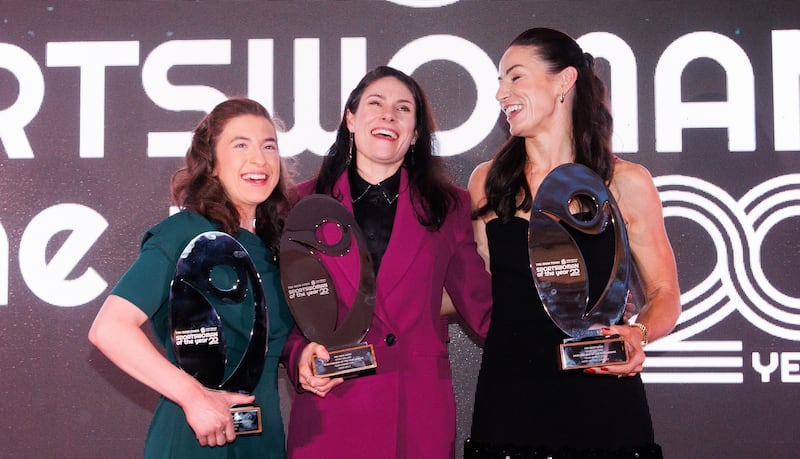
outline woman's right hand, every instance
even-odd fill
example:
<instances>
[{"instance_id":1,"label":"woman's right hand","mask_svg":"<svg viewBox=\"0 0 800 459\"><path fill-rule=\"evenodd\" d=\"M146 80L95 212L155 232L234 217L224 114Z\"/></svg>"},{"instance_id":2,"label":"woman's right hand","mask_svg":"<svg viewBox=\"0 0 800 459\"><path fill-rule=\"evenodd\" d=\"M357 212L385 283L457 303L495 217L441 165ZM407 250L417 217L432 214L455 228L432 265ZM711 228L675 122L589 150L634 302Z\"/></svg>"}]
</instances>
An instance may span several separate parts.
<instances>
[{"instance_id":1,"label":"woman's right hand","mask_svg":"<svg viewBox=\"0 0 800 459\"><path fill-rule=\"evenodd\" d=\"M343 378L336 378L318 377L313 374L314 358L316 356L326 361L331 357L324 346L315 342L310 342L303 350L300 355L298 369L298 380L302 389L324 398L330 390L344 381Z\"/></svg>"},{"instance_id":2,"label":"woman's right hand","mask_svg":"<svg viewBox=\"0 0 800 459\"><path fill-rule=\"evenodd\" d=\"M249 395L203 388L194 399L188 400L182 405L188 424L193 430L197 439L201 446L221 446L235 440L235 435L232 415L229 409L235 405L253 403L255 399L254 395Z\"/></svg>"},{"instance_id":3,"label":"woman's right hand","mask_svg":"<svg viewBox=\"0 0 800 459\"><path fill-rule=\"evenodd\" d=\"M146 314L138 307L124 298L111 294L104 303L97 315L89 333L89 340L113 362L130 375L179 405L183 410L188 423L193 430L199 443L204 446L218 446L234 440L233 423L230 407L237 404L245 404L254 402L254 396L207 389L195 379L168 360L153 344L140 326L147 320Z\"/></svg>"}]
</instances>

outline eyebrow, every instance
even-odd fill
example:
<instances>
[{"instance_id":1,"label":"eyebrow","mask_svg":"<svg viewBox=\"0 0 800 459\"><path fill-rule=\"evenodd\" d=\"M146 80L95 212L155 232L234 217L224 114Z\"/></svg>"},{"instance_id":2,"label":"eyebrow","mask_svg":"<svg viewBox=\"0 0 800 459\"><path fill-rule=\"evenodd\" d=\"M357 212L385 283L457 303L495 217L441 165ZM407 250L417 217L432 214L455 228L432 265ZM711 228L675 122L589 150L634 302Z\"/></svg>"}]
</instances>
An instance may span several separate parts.
<instances>
[{"instance_id":1,"label":"eyebrow","mask_svg":"<svg viewBox=\"0 0 800 459\"><path fill-rule=\"evenodd\" d=\"M522 67L522 64L515 64L507 69L504 73L506 75L508 75L510 72L519 67ZM500 78L499 76L498 78Z\"/></svg>"},{"instance_id":2,"label":"eyebrow","mask_svg":"<svg viewBox=\"0 0 800 459\"><path fill-rule=\"evenodd\" d=\"M367 98L372 97L376 97L381 99L382 100L386 100L386 97L379 93L371 93L364 96ZM405 103L413 105L415 105L413 101L404 99L399 99L397 102L401 103Z\"/></svg>"},{"instance_id":3,"label":"eyebrow","mask_svg":"<svg viewBox=\"0 0 800 459\"><path fill-rule=\"evenodd\" d=\"M235 141L240 140L249 141L253 140L251 138L244 136L236 136L230 141ZM262 142L277 142L277 139L274 137L263 138Z\"/></svg>"}]
</instances>

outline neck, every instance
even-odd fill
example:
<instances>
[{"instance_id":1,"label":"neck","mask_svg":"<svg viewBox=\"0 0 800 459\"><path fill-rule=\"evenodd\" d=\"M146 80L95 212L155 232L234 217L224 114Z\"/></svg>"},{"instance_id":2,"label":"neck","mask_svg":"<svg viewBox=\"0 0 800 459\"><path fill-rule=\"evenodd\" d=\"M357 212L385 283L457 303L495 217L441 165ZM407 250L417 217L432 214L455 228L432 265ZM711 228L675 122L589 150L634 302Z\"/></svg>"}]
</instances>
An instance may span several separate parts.
<instances>
[{"instance_id":1,"label":"neck","mask_svg":"<svg viewBox=\"0 0 800 459\"><path fill-rule=\"evenodd\" d=\"M240 216L240 227L255 234L255 208L251 211L245 211L242 209L237 209Z\"/></svg>"},{"instance_id":2,"label":"neck","mask_svg":"<svg viewBox=\"0 0 800 459\"><path fill-rule=\"evenodd\" d=\"M528 164L533 165L538 172L547 172L562 164L568 163L574 161L574 152L571 138L565 136L558 140L552 138L546 139L539 137L525 138L525 145Z\"/></svg>"},{"instance_id":3,"label":"neck","mask_svg":"<svg viewBox=\"0 0 800 459\"><path fill-rule=\"evenodd\" d=\"M252 220L248 222L242 221L240 223L240 227L243 229L255 234L255 222L256 221Z\"/></svg>"},{"instance_id":4,"label":"neck","mask_svg":"<svg viewBox=\"0 0 800 459\"><path fill-rule=\"evenodd\" d=\"M359 176L369 183L374 185L382 182L395 174L399 169L402 163L396 163L398 164L384 165L369 165L365 168L358 164L356 169Z\"/></svg>"}]
</instances>

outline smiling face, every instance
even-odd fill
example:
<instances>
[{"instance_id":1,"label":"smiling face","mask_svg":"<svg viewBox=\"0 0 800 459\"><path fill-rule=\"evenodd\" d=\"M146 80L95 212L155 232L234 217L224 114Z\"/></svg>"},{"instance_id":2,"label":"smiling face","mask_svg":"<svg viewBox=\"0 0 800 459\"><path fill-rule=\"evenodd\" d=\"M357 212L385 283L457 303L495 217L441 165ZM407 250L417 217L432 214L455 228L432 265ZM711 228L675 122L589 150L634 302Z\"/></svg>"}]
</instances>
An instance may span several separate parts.
<instances>
[{"instance_id":1,"label":"smiling face","mask_svg":"<svg viewBox=\"0 0 800 459\"><path fill-rule=\"evenodd\" d=\"M265 118L253 115L242 115L229 119L214 145L215 163L213 175L219 179L226 194L236 207L242 222L251 222L255 215L255 208L268 198L278 183L280 175L280 162L275 129L272 123Z\"/></svg>"},{"instance_id":2,"label":"smiling face","mask_svg":"<svg viewBox=\"0 0 800 459\"><path fill-rule=\"evenodd\" d=\"M357 110L353 113L348 110L346 116L348 130L354 134L356 149L356 159L359 171L366 180L376 183L394 174L402 164L409 147L416 139L416 107L412 93L401 81L393 77L385 77L377 80L366 87L360 99Z\"/></svg>"},{"instance_id":3,"label":"smiling face","mask_svg":"<svg viewBox=\"0 0 800 459\"><path fill-rule=\"evenodd\" d=\"M499 67L499 85L496 96L509 124L509 131L513 136L533 137L552 127L555 112L561 95L565 89L565 82L562 73L551 73L545 62L536 55L535 48L528 46L510 46L502 57Z\"/></svg>"}]
</instances>

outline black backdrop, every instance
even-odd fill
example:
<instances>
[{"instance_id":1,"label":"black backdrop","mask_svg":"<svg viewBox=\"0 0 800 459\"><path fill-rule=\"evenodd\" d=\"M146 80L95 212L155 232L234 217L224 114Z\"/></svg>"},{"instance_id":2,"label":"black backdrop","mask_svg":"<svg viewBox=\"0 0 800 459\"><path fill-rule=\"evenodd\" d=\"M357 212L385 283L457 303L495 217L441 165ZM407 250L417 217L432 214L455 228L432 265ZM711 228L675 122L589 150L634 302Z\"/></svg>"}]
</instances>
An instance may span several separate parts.
<instances>
[{"instance_id":1,"label":"black backdrop","mask_svg":"<svg viewBox=\"0 0 800 459\"><path fill-rule=\"evenodd\" d=\"M181 162L187 131L224 95L250 95L268 105L287 127L280 140L282 155L292 158L300 180L312 175L341 115L342 98L367 69L387 62L413 74L427 90L440 125L440 154L446 156L456 181L463 186L476 163L488 159L506 135L495 100L496 65L509 39L530 26L548 26L567 31L597 56L612 95L616 125L615 148L624 158L647 165L662 192L668 231L677 255L684 311L675 334L650 346L645 374L657 435L668 457L795 457L800 444L797 384L800 380L800 295L797 230L800 219L800 5L787 1L609 1L589 2L452 0L203 2L33 2L0 0L0 417L0 457L138 457L156 395L119 371L87 343L86 332L104 297L134 257L142 232L167 215L168 178ZM454 323L451 327L460 442L467 431L480 349ZM614 414L587 411L598 422L614 422ZM292 396L283 383L284 402Z\"/></svg>"}]
</instances>

